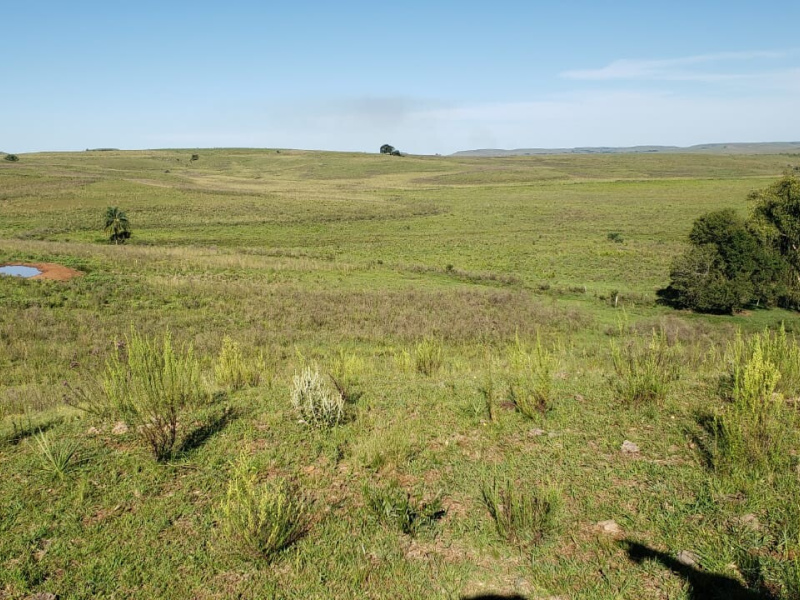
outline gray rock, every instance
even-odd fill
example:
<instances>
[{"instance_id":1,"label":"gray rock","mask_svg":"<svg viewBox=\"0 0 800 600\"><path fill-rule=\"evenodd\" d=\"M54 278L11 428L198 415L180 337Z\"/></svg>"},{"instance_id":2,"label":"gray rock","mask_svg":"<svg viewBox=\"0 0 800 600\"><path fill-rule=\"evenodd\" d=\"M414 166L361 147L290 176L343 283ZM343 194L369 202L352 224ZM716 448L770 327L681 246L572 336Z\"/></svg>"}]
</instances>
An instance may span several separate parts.
<instances>
[{"instance_id":1,"label":"gray rock","mask_svg":"<svg viewBox=\"0 0 800 600\"><path fill-rule=\"evenodd\" d=\"M699 568L699 564L700 558L697 554L691 551L686 550L682 550L677 554L676 559L680 564L691 567L695 568Z\"/></svg>"},{"instance_id":2,"label":"gray rock","mask_svg":"<svg viewBox=\"0 0 800 600\"><path fill-rule=\"evenodd\" d=\"M622 443L621 449L622 453L627 454L638 454L640 450L638 446L634 443L630 441L626 440Z\"/></svg>"}]
</instances>

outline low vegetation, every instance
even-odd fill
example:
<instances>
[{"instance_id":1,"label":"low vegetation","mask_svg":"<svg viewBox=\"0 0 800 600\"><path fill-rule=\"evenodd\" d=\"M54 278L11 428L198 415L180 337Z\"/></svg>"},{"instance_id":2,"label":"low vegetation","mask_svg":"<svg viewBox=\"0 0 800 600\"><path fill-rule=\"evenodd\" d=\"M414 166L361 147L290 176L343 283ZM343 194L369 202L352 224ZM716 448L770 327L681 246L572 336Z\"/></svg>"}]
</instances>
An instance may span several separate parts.
<instances>
[{"instance_id":1,"label":"low vegetation","mask_svg":"<svg viewBox=\"0 0 800 600\"><path fill-rule=\"evenodd\" d=\"M755 277L752 236L779 250L794 188L773 185L794 157L657 154L458 158L219 149L154 151L27 154L16 164L0 161L0 264L57 263L85 273L67 282L0 277L0 597L125 598L467 598L484 596L619 599L700 597L699 581L749 597L795 599L800 581L800 520L798 471L799 316L778 286L787 280ZM734 304L702 314L662 303L655 292L669 281L672 262L696 246L714 254L721 286L697 296L713 308L733 290L747 290ZM135 217L135 236L113 244L98 219L110 204Z\"/></svg>"}]
</instances>

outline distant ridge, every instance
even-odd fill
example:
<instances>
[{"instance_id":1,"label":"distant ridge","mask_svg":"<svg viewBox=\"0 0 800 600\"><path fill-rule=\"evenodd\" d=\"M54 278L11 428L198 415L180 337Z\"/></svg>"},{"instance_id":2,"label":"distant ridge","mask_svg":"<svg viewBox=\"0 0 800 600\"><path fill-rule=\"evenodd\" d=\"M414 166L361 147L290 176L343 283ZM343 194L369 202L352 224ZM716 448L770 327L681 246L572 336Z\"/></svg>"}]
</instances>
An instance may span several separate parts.
<instances>
[{"instance_id":1,"label":"distant ridge","mask_svg":"<svg viewBox=\"0 0 800 600\"><path fill-rule=\"evenodd\" d=\"M687 147L671 146L598 147L554 148L528 148L508 150L500 149L480 149L456 152L450 156L465 157L493 157L566 154L622 154L645 153L697 153L720 154L769 154L792 153L800 152L800 142L769 142L765 143L717 143L696 145Z\"/></svg>"}]
</instances>

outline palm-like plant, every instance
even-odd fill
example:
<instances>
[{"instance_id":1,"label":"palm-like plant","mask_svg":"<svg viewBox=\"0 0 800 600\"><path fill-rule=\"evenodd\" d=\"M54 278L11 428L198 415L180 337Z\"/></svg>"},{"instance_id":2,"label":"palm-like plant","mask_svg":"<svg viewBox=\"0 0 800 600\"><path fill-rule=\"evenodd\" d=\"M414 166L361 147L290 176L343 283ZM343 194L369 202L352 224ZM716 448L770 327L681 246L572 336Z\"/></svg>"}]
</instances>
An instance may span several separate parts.
<instances>
[{"instance_id":1,"label":"palm-like plant","mask_svg":"<svg viewBox=\"0 0 800 600\"><path fill-rule=\"evenodd\" d=\"M104 231L110 235L110 240L116 244L122 243L131 236L130 228L130 224L125 212L116 207L107 207L105 215L105 222Z\"/></svg>"}]
</instances>

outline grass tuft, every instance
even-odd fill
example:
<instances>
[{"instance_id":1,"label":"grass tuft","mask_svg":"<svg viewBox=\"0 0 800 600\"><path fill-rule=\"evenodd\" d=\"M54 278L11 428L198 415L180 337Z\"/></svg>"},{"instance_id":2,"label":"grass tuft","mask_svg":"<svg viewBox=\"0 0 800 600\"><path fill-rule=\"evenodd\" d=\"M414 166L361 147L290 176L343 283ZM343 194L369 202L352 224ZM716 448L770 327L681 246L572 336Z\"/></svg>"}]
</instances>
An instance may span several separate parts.
<instances>
[{"instance_id":1,"label":"grass tuft","mask_svg":"<svg viewBox=\"0 0 800 600\"><path fill-rule=\"evenodd\" d=\"M340 392L332 390L318 370L306 366L301 373L294 376L291 392L291 402L293 407L299 414L302 420L313 427L333 427L341 423L345 416L345 400Z\"/></svg>"},{"instance_id":2,"label":"grass tuft","mask_svg":"<svg viewBox=\"0 0 800 600\"><path fill-rule=\"evenodd\" d=\"M524 490L509 479L498 481L496 477L490 482L484 481L482 485L482 498L495 524L498 534L510 544L522 547L526 547L538 544L548 535L556 530L562 506L560 495L554 490Z\"/></svg>"},{"instance_id":3,"label":"grass tuft","mask_svg":"<svg viewBox=\"0 0 800 600\"><path fill-rule=\"evenodd\" d=\"M292 490L285 481L260 483L254 470L243 460L238 460L228 484L227 493L218 510L222 533L227 543L235 552L247 556L272 560L277 553L293 544L304 535L308 527L308 507L304 499Z\"/></svg>"}]
</instances>

